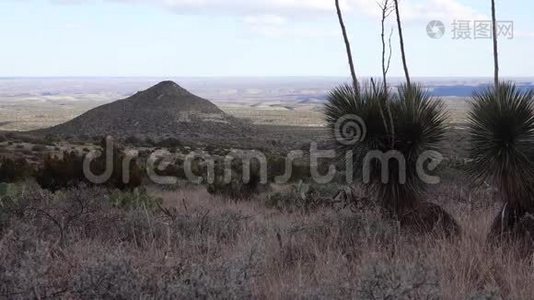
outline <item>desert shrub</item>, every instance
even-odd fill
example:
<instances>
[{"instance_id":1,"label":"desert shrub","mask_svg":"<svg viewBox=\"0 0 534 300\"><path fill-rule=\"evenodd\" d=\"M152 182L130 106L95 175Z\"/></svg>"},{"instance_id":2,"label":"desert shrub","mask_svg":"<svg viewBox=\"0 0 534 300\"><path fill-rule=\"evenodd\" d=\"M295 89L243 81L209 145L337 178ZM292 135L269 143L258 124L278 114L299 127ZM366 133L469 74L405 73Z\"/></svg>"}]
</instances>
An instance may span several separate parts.
<instances>
[{"instance_id":1,"label":"desert shrub","mask_svg":"<svg viewBox=\"0 0 534 300\"><path fill-rule=\"evenodd\" d=\"M92 136L91 139L92 142L96 143L100 143L105 137L99 136Z\"/></svg>"},{"instance_id":2,"label":"desert shrub","mask_svg":"<svg viewBox=\"0 0 534 300\"><path fill-rule=\"evenodd\" d=\"M18 226L15 231L19 240L17 242L7 241L6 245L2 249L4 253L0 253L0 259L1 263L0 270L0 297L7 299L23 299L52 297L52 293L59 291L54 288L53 276L47 276L47 272L53 268L50 262L50 244L41 240L36 236L21 232L22 229L29 229L23 224L17 224ZM24 255L13 255L18 251L24 251ZM40 289L39 296L35 292Z\"/></svg>"},{"instance_id":3,"label":"desert shrub","mask_svg":"<svg viewBox=\"0 0 534 300\"><path fill-rule=\"evenodd\" d=\"M196 244L203 243L207 241L214 240L218 243L231 243L235 241L243 229L243 216L233 211L224 211L220 213L212 213L208 210L199 210L187 215L176 215L170 224L173 234L176 234L176 241L188 241Z\"/></svg>"},{"instance_id":4,"label":"desert shrub","mask_svg":"<svg viewBox=\"0 0 534 300\"><path fill-rule=\"evenodd\" d=\"M124 141L125 144L136 146L141 144L142 143L141 139L136 136L128 136Z\"/></svg>"},{"instance_id":5,"label":"desert shrub","mask_svg":"<svg viewBox=\"0 0 534 300\"><path fill-rule=\"evenodd\" d=\"M21 143L35 144L39 144L48 145L50 144L47 139L40 136L29 135L24 133L10 133L5 135L11 139L11 140L15 140Z\"/></svg>"},{"instance_id":6,"label":"desert shrub","mask_svg":"<svg viewBox=\"0 0 534 300\"><path fill-rule=\"evenodd\" d=\"M42 152L47 150L47 147L44 145L34 145L33 147L32 145L31 151L38 152Z\"/></svg>"},{"instance_id":7,"label":"desert shrub","mask_svg":"<svg viewBox=\"0 0 534 300\"><path fill-rule=\"evenodd\" d=\"M78 136L78 140L83 141L88 141L92 138L89 135L83 134Z\"/></svg>"},{"instance_id":8,"label":"desert shrub","mask_svg":"<svg viewBox=\"0 0 534 300\"><path fill-rule=\"evenodd\" d=\"M129 299L147 297L145 278L133 267L131 262L127 259L116 256L107 255L107 257L96 259L89 264L82 266L82 269L72 281L72 290L76 291L76 295L82 299Z\"/></svg>"},{"instance_id":9,"label":"desert shrub","mask_svg":"<svg viewBox=\"0 0 534 300\"><path fill-rule=\"evenodd\" d=\"M52 145L60 140L59 139L59 138L55 136L51 135L46 135L44 138L44 140L47 142L44 144L48 145Z\"/></svg>"},{"instance_id":10,"label":"desert shrub","mask_svg":"<svg viewBox=\"0 0 534 300\"><path fill-rule=\"evenodd\" d=\"M363 272L359 292L359 298L364 299L393 299L397 298L406 299L440 299L440 290L439 281L434 271L430 267L420 263L402 264L395 263L389 264L383 262L379 262L374 264L369 264Z\"/></svg>"},{"instance_id":11,"label":"desert shrub","mask_svg":"<svg viewBox=\"0 0 534 300\"><path fill-rule=\"evenodd\" d=\"M195 265L185 264L171 267L168 272L156 273L150 268L139 268L134 258L124 254L120 251L113 251L84 261L81 267L70 282L68 289L72 291L74 297L84 299L132 299L147 298L170 299L234 299L253 298L250 281L250 277L244 270L248 268L243 261L229 261L225 263L215 263Z\"/></svg>"},{"instance_id":12,"label":"desert shrub","mask_svg":"<svg viewBox=\"0 0 534 300\"><path fill-rule=\"evenodd\" d=\"M297 185L292 185L290 190L285 192L277 192L269 194L265 205L270 208L274 208L286 212L293 212L298 211L309 212L316 209L330 204L330 199L334 196L337 191L333 191L329 185L313 185L303 184L302 181Z\"/></svg>"},{"instance_id":13,"label":"desert shrub","mask_svg":"<svg viewBox=\"0 0 534 300\"><path fill-rule=\"evenodd\" d=\"M144 141L144 145L150 147L152 147L156 145L156 143L152 138L148 137L146 137Z\"/></svg>"},{"instance_id":14,"label":"desert shrub","mask_svg":"<svg viewBox=\"0 0 534 300\"><path fill-rule=\"evenodd\" d=\"M15 209L17 204L18 198L22 190L17 186L12 184L4 183L0 183L0 237L4 227L8 222L12 213L17 210Z\"/></svg>"},{"instance_id":15,"label":"desert shrub","mask_svg":"<svg viewBox=\"0 0 534 300\"><path fill-rule=\"evenodd\" d=\"M281 211L291 212L295 211L302 210L308 211L311 207L314 204L304 196L292 190L293 191L287 192L278 192L268 195L266 203L266 207L277 209Z\"/></svg>"},{"instance_id":16,"label":"desert shrub","mask_svg":"<svg viewBox=\"0 0 534 300\"><path fill-rule=\"evenodd\" d=\"M294 160L292 163L291 177L289 178L289 182L293 182L297 183L302 180L303 181L311 181L312 179L310 161L306 158ZM286 169L286 157L279 155L267 155L268 163L268 169L269 181L274 181L277 176L285 175ZM320 174L326 174L328 171L328 169L333 162L325 159L322 159L318 161L317 171L318 170ZM305 151L309 151L309 144Z\"/></svg>"},{"instance_id":17,"label":"desert shrub","mask_svg":"<svg viewBox=\"0 0 534 300\"><path fill-rule=\"evenodd\" d=\"M66 188L75 187L85 180L85 177L83 171L83 158L74 152L69 152L65 151L61 158L49 154L44 160L42 167L37 170L35 178L39 185L43 188L54 191Z\"/></svg>"},{"instance_id":18,"label":"desert shrub","mask_svg":"<svg viewBox=\"0 0 534 300\"><path fill-rule=\"evenodd\" d=\"M164 170L157 170L155 171L158 175L163 176L171 176L180 179L187 179L186 176L184 169L184 162L182 159L176 158L173 163L169 164ZM193 168L195 166L192 166L192 170Z\"/></svg>"},{"instance_id":19,"label":"desert shrub","mask_svg":"<svg viewBox=\"0 0 534 300\"><path fill-rule=\"evenodd\" d=\"M284 175L286 167L286 161L285 157L278 155L269 155L267 156L268 166L268 171L269 179L270 181L274 181L275 177L279 176Z\"/></svg>"},{"instance_id":20,"label":"desert shrub","mask_svg":"<svg viewBox=\"0 0 534 300\"><path fill-rule=\"evenodd\" d=\"M13 182L20 181L31 176L33 171L33 167L23 158L16 159L2 158L0 161L0 182L9 182L7 183Z\"/></svg>"},{"instance_id":21,"label":"desert shrub","mask_svg":"<svg viewBox=\"0 0 534 300\"><path fill-rule=\"evenodd\" d=\"M141 208L150 210L154 210L160 207L162 200L151 196L146 192L146 189L141 188L137 188L132 191L128 191L124 192L116 191L110 195L109 200L114 207L126 209L130 209Z\"/></svg>"},{"instance_id":22,"label":"desert shrub","mask_svg":"<svg viewBox=\"0 0 534 300\"><path fill-rule=\"evenodd\" d=\"M485 287L483 291L476 291L478 292L472 294L469 299L472 300L499 300L503 299L503 297L499 296L503 294L498 287L494 287L490 286L489 287Z\"/></svg>"},{"instance_id":23,"label":"desert shrub","mask_svg":"<svg viewBox=\"0 0 534 300\"><path fill-rule=\"evenodd\" d=\"M168 287L172 287L172 289L167 288L168 293L172 291L175 298L182 299L248 299L255 298L253 292L250 271L246 259L238 260L235 259L227 262L213 264L205 264L198 266L186 268L177 280L172 282Z\"/></svg>"},{"instance_id":24,"label":"desert shrub","mask_svg":"<svg viewBox=\"0 0 534 300\"><path fill-rule=\"evenodd\" d=\"M145 247L153 240L157 238L161 242L166 236L163 224L157 220L156 216L161 213L160 199L151 196L144 191L124 192L91 187L74 188L53 193L33 186L20 185L10 186L4 194L0 185L0 229L13 222L21 222L32 227L32 231L38 231L40 237L59 243L64 246L81 238L97 240L104 242L113 241L129 242L140 247Z\"/></svg>"},{"instance_id":25,"label":"desert shrub","mask_svg":"<svg viewBox=\"0 0 534 300\"><path fill-rule=\"evenodd\" d=\"M217 146L212 145L208 145L204 147L204 151L208 152L206 153L214 154L218 152L219 152L219 148L215 147Z\"/></svg>"},{"instance_id":26,"label":"desert shrub","mask_svg":"<svg viewBox=\"0 0 534 300\"><path fill-rule=\"evenodd\" d=\"M92 184L86 177L83 170L83 166L84 156L78 154L73 151L64 153L62 157L50 155L46 158L43 165L38 171L36 175L36 180L43 188L55 191L61 189L70 188L76 186L82 182ZM110 177L103 185L123 190L128 189L133 189L141 185L142 181L142 170L137 164L135 160L131 161L129 167L129 175L130 177L128 182L123 182L123 161L127 158L121 147L113 147L113 159L112 166L113 170ZM91 165L91 171L95 174L103 174L106 168L106 155L104 154L94 160Z\"/></svg>"},{"instance_id":27,"label":"desert shrub","mask_svg":"<svg viewBox=\"0 0 534 300\"><path fill-rule=\"evenodd\" d=\"M222 163L216 164L215 171L214 182L209 184L207 188L209 193L221 195L234 199L248 199L260 192L265 188L265 185L261 183L261 170L259 164L254 160L250 165L250 177L247 183L245 182L243 176L243 168L240 160L233 160L231 167L231 179L229 183L225 179L225 165Z\"/></svg>"},{"instance_id":28,"label":"desert shrub","mask_svg":"<svg viewBox=\"0 0 534 300\"><path fill-rule=\"evenodd\" d=\"M173 148L182 146L182 144L178 139L174 138L166 138L162 140L161 140L154 144L158 147L169 148Z\"/></svg>"}]
</instances>

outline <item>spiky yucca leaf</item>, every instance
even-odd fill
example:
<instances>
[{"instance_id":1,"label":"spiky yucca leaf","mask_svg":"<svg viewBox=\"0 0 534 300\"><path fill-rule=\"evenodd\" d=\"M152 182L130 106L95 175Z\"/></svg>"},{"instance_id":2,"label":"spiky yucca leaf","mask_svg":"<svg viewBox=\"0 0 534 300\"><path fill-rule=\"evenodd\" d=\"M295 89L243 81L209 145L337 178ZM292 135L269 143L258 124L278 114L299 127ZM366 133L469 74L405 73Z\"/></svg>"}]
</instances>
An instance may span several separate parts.
<instances>
[{"instance_id":1,"label":"spiky yucca leaf","mask_svg":"<svg viewBox=\"0 0 534 300\"><path fill-rule=\"evenodd\" d=\"M364 131L365 138L355 143L347 145L336 140L338 150L338 154L343 155L348 151L353 151L355 156L358 160L362 160L370 149L379 149L384 147L385 139L389 137L387 128L384 124L383 113L383 108L386 104L388 100L387 92L382 89L380 85L373 87L369 85L365 85L356 92L351 85L343 85L332 90L328 97L328 102L325 106L326 121L333 137L344 136L344 133L336 132L336 126L347 127L360 127L355 129L360 129ZM349 116L358 116L363 123L354 120ZM345 117L348 117L345 124L340 124Z\"/></svg>"},{"instance_id":2,"label":"spiky yucca leaf","mask_svg":"<svg viewBox=\"0 0 534 300\"><path fill-rule=\"evenodd\" d=\"M416 85L409 86L403 85L398 90L397 94L388 93L385 89L367 87L355 93L351 87L341 87L336 89L330 94L326 108L327 121L331 129L335 131L337 122L346 115L357 115L365 122L367 133L365 140L353 145L338 144L338 149L345 153L350 150L354 152L355 171L360 171L368 153L377 150L384 153L395 150L403 156L406 162L405 170L399 170L400 164L393 160L389 160L388 176L389 180L385 184L382 179L382 164L376 159L371 161L370 176L368 186L382 203L383 207L394 214L398 214L404 209L413 207L419 201L421 193L425 187L425 183L421 181L417 173L416 163L421 154L429 150L438 150L438 143L444 138L446 116L443 103L440 99L433 98L423 87ZM399 171L405 174L406 181L402 182ZM335 137L336 132L332 131Z\"/></svg>"},{"instance_id":3,"label":"spiky yucca leaf","mask_svg":"<svg viewBox=\"0 0 534 300\"><path fill-rule=\"evenodd\" d=\"M403 185L396 177L399 173L394 167L389 177L394 179L391 184L380 187L380 192L384 199L390 199L394 210L413 207L419 200L428 183L424 182L417 171L417 161L424 154L428 154L428 151L439 151L439 144L445 136L447 114L442 100L433 96L421 86L412 84L411 86L401 85L398 89L398 93L393 96L391 107L395 131L395 142L393 150L400 152L406 160L406 181Z\"/></svg>"},{"instance_id":4,"label":"spiky yucca leaf","mask_svg":"<svg viewBox=\"0 0 534 300\"><path fill-rule=\"evenodd\" d=\"M524 209L532 205L531 199L534 174L534 108L534 91L521 91L512 83L501 83L497 90L492 86L476 93L472 100L469 115L470 157L474 160L468 169L471 175L476 182L486 181L497 185L502 193L503 200Z\"/></svg>"}]
</instances>

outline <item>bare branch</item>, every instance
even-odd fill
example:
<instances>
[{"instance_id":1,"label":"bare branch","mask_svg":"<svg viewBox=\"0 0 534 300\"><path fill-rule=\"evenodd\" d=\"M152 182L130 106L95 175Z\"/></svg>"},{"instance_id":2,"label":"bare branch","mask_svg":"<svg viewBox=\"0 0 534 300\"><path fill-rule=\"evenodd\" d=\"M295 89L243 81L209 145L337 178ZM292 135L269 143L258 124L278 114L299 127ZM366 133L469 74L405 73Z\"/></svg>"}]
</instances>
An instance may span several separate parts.
<instances>
[{"instance_id":1,"label":"bare branch","mask_svg":"<svg viewBox=\"0 0 534 300\"><path fill-rule=\"evenodd\" d=\"M335 0L336 9L340 26L342 31L343 36L346 48L350 70L353 82L353 86L356 92L359 90L358 86L359 86L355 71L352 54L352 52L348 36L344 22L339 2L339 0Z\"/></svg>"},{"instance_id":2,"label":"bare branch","mask_svg":"<svg viewBox=\"0 0 534 300\"><path fill-rule=\"evenodd\" d=\"M386 76L390 69L392 56L392 38L394 31L394 30L392 27L391 29L388 40L388 44L389 50L387 64L386 62L385 75L386 73Z\"/></svg>"},{"instance_id":3,"label":"bare branch","mask_svg":"<svg viewBox=\"0 0 534 300\"><path fill-rule=\"evenodd\" d=\"M389 0L383 0L383 2L378 4L382 11L381 26L382 55L382 68L383 82L384 92L388 93L387 75L389 71L391 65L392 51L392 45L391 41L393 33L393 28L391 29L388 40L388 54L386 49L385 30L385 24L386 20L390 14L394 11L394 7L391 6ZM391 137L391 148L394 149L395 132L395 128L389 102L386 102L386 108L389 120L390 128L388 128L385 116L380 106L381 116L383 120L386 132L390 133ZM386 61L386 56L388 57Z\"/></svg>"},{"instance_id":4,"label":"bare branch","mask_svg":"<svg viewBox=\"0 0 534 300\"><path fill-rule=\"evenodd\" d=\"M496 10L495 0L491 0L492 8L492 14L493 36L493 40L494 62L494 69L495 67L494 74L495 87L497 90L499 83L499 70L498 49L498 39L497 35L498 35L497 29Z\"/></svg>"},{"instance_id":5,"label":"bare branch","mask_svg":"<svg viewBox=\"0 0 534 300\"><path fill-rule=\"evenodd\" d=\"M401 52L404 71L408 87L410 88L411 87L411 83L408 69L407 65L405 49L404 44L404 40L403 36L401 20L399 7L398 2L398 0L394 0L396 15L397 19L398 31L400 43Z\"/></svg>"},{"instance_id":6,"label":"bare branch","mask_svg":"<svg viewBox=\"0 0 534 300\"><path fill-rule=\"evenodd\" d=\"M382 77L384 89L387 90L387 73L388 73L391 60L391 36L392 32L390 33L389 42L389 55L386 54L385 26L385 23L389 15L393 12L393 8L390 4L389 0L383 0L382 4L378 2L377 3L380 8L382 13L381 24L381 30L382 52L382 71L383 79ZM387 63L386 61L386 56L389 56Z\"/></svg>"}]
</instances>

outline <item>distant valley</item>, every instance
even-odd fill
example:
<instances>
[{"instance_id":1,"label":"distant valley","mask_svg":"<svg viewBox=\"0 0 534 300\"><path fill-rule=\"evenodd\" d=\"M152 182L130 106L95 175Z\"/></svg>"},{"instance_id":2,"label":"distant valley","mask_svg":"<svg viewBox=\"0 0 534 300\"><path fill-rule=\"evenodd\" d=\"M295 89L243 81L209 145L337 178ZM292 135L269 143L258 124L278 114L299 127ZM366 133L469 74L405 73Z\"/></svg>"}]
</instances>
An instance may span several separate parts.
<instances>
[{"instance_id":1,"label":"distant valley","mask_svg":"<svg viewBox=\"0 0 534 300\"><path fill-rule=\"evenodd\" d=\"M337 85L347 81L347 78L325 77L288 77L286 78L170 78L195 94L211 101L227 113L236 117L248 119L257 124L272 124L298 126L323 126L322 106L330 90ZM118 99L126 98L165 79L162 78L0 78L0 130L32 130L57 125L78 116L91 109ZM426 86L430 92L445 99L449 110L452 123L461 123L465 120L466 100L475 89L485 86L491 81L487 78L420 78L416 80ZM511 78L522 88L534 88L534 78ZM401 80L394 78L390 81L397 85Z\"/></svg>"}]
</instances>

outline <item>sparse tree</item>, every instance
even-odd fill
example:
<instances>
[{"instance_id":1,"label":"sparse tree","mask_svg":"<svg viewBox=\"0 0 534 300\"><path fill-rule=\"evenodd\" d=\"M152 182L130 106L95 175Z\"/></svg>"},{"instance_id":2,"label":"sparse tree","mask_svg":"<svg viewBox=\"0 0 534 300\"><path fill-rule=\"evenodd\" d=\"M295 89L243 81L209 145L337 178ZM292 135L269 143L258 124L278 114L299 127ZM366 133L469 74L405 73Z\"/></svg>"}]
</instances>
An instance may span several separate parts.
<instances>
[{"instance_id":1,"label":"sparse tree","mask_svg":"<svg viewBox=\"0 0 534 300\"><path fill-rule=\"evenodd\" d=\"M356 74L354 64L351 47L346 28L344 22L339 0L335 0L335 4L338 18L342 33L346 49L352 80L353 87L357 92L359 85Z\"/></svg>"}]
</instances>

